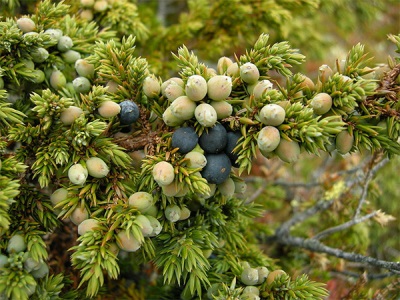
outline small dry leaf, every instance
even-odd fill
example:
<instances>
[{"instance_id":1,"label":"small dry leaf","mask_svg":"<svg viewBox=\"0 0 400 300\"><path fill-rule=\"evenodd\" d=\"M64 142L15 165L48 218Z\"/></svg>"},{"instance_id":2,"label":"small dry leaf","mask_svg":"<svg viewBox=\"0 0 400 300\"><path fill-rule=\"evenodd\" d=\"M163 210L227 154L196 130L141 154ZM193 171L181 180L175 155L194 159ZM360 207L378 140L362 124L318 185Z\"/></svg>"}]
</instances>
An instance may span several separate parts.
<instances>
[{"instance_id":1,"label":"small dry leaf","mask_svg":"<svg viewBox=\"0 0 400 300\"><path fill-rule=\"evenodd\" d=\"M381 225L382 227L387 225L387 223L395 220L396 218L391 215L388 215L380 210L379 210L375 213L377 214L373 217L375 221Z\"/></svg>"}]
</instances>

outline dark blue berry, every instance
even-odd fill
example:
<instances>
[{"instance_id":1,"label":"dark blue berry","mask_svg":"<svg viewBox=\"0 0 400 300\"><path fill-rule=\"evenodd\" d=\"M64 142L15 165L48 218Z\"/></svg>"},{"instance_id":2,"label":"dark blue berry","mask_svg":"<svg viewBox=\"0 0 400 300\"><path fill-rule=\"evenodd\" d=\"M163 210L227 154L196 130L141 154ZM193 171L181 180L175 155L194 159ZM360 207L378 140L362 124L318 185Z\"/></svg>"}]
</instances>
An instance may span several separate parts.
<instances>
[{"instance_id":1,"label":"dark blue berry","mask_svg":"<svg viewBox=\"0 0 400 300\"><path fill-rule=\"evenodd\" d=\"M238 154L234 153L233 154L233 150L237 145L237 143L240 137L241 137L241 133L237 131L238 132L228 132L227 135L227 143L225 148L224 151L230 159L232 164L234 167L238 167L239 166L236 162L236 161L238 158Z\"/></svg>"},{"instance_id":2,"label":"dark blue berry","mask_svg":"<svg viewBox=\"0 0 400 300\"><path fill-rule=\"evenodd\" d=\"M208 183L219 184L223 183L230 175L231 167L231 162L228 156L223 153L218 154L209 154L205 155L207 159L207 163L201 172L202 177L206 179Z\"/></svg>"},{"instance_id":3,"label":"dark blue berry","mask_svg":"<svg viewBox=\"0 0 400 300\"><path fill-rule=\"evenodd\" d=\"M128 125L132 124L138 120L140 113L139 108L136 103L133 102L129 100L125 100L119 104L121 108L120 114L119 115L120 123L123 125Z\"/></svg>"},{"instance_id":4,"label":"dark blue berry","mask_svg":"<svg viewBox=\"0 0 400 300\"><path fill-rule=\"evenodd\" d=\"M182 127L175 130L175 131L172 136L172 147L175 148L179 148L178 152L184 154L188 153L189 152L195 148L198 142L199 137L198 136L193 127Z\"/></svg>"},{"instance_id":5,"label":"dark blue berry","mask_svg":"<svg viewBox=\"0 0 400 300\"><path fill-rule=\"evenodd\" d=\"M227 132L223 125L222 125L218 123L216 125L211 128L208 129L208 131L204 131L200 138L199 139L199 144L203 150L207 153L219 153L223 151L226 145L227 141Z\"/></svg>"}]
</instances>

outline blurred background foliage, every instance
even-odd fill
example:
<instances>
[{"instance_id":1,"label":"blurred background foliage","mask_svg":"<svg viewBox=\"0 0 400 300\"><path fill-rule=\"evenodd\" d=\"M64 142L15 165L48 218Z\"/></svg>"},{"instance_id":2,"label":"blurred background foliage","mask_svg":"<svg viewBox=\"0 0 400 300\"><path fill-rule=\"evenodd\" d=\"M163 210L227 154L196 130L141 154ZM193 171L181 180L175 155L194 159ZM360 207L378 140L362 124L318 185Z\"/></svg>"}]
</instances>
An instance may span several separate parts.
<instances>
[{"instance_id":1,"label":"blurred background foliage","mask_svg":"<svg viewBox=\"0 0 400 300\"><path fill-rule=\"evenodd\" d=\"M132 0L108 0L106 9L102 11L92 11L92 19L101 27L110 27L122 36L132 34L137 36L137 54L147 59L150 65L151 71L165 79L173 75L170 70L177 70L171 52L175 52L183 43L197 54L200 60L215 65L219 57L235 53L238 57L251 46L261 33L269 33L271 44L286 40L307 57L307 63L300 66L303 72L313 79L317 78L319 66L325 63L334 68L336 59L344 59L351 46L361 42L374 58L370 63L373 68L377 62L387 61L387 55L394 54L395 47L387 39L388 34L398 34L400 30L400 2L396 0L355 1L351 0ZM359 265L347 263L346 268L354 269L354 274L343 273L345 263L341 260L302 250L270 247L265 237L272 234L272 230L299 208L315 203L321 196L321 190L330 188L335 183L332 174L358 166L365 156L354 155L346 157L312 157L304 154L300 161L291 165L273 159L267 160L262 155L247 180L251 184L246 196L256 197L256 201L264 205L266 212L254 225L260 230L259 239L264 242L263 250L272 257L278 259L281 266L292 274L310 273L312 278L327 282L331 291L336 291L338 297L346 297L355 288L367 299L374 297L374 291L383 288L393 282L393 277L372 279L360 284L357 275L363 270ZM389 261L400 261L400 221L389 222L384 229L376 222L362 223L343 233L331 236L328 244L338 247L345 245L354 246L345 250L358 252ZM378 208L400 219L398 183L399 158L395 158L380 171L370 187L369 207ZM36 0L0 0L0 15L14 17L34 12ZM307 221L300 231L306 236L321 230L321 217L317 216ZM347 214L342 211L336 213L331 211L323 216L324 227L338 225ZM75 12L83 18L87 16L80 0L65 0L65 4L70 4ZM323 188L312 188L308 185L292 186L281 184L295 182L311 183L323 176ZM119 293L141 299L141 293L132 286Z\"/></svg>"}]
</instances>

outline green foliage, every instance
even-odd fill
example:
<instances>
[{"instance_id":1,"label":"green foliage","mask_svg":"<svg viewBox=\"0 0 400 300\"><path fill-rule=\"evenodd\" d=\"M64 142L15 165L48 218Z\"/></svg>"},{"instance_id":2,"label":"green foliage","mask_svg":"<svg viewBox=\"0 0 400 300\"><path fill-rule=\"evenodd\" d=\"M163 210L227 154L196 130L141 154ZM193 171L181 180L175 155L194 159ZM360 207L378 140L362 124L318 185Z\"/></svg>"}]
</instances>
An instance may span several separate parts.
<instances>
[{"instance_id":1,"label":"green foliage","mask_svg":"<svg viewBox=\"0 0 400 300\"><path fill-rule=\"evenodd\" d=\"M165 26L156 20L154 11L145 10L134 1L95 1L94 5L75 0L56 2L46 0L38 3L34 11L23 2L0 0L8 5L9 13L2 7L0 11L5 17L0 19L0 236L0 259L7 258L0 266L0 297L12 299L65 299L92 298L111 292L113 284L122 285L125 273L145 273L144 268L150 268L160 278L153 283L121 290L121 297L155 295L159 298L205 299L211 295L215 299L246 299L243 293L246 285L239 279L246 265L276 270L281 263L259 249L266 234L271 234L273 225L264 226L255 220L263 215L265 207L285 207L282 191L274 187L264 194L263 207L248 200L240 189L239 174L257 172L256 156L277 157L286 162L278 150L260 154L258 139L264 124L259 112L268 104L278 104L286 114L283 123L275 127L281 140L297 143L299 151L318 157L323 151L335 156L335 140L339 133L346 131L355 139L348 152L372 152L391 157L400 153L398 139L400 132L398 78L400 71L397 56L389 61L387 73L379 76L371 66L372 60L360 43L351 48L345 60L320 70L318 78L311 80L297 70L304 67L306 56L293 47L306 40L316 44L324 35L314 30L304 30L304 23L315 27L320 18L310 18L320 9L324 14L343 6L345 2L293 1L188 1L187 11L179 15L179 22ZM211 184L202 174L202 168L191 168L185 155L172 148L172 136L176 128L163 123L163 114L172 102L161 92L145 93L143 88L146 77L155 78L155 85L165 83L171 74L177 74L185 85L191 75L201 75L206 81L217 74L229 77L232 82L232 91L224 101L232 107L232 115L218 121L229 131L240 131L241 135L233 152L238 155L238 168L228 169L232 193L226 192L220 184ZM257 283L261 299L321 299L327 296L325 284L312 281L305 274L296 276L282 275L270 283L264 279ZM74 86L74 79L83 76L75 63L66 59L64 50L48 32L49 28L72 40L71 48L88 68L85 75L91 87L84 93ZM98 110L107 101L120 102L134 101L140 109L139 119L131 125L120 124L122 112L106 118ZM360 223L344 234L333 235L334 241L345 240L342 250L365 252L369 244L367 223ZM217 56L231 56L239 69L247 63L253 64L261 76L249 85L240 73L218 67ZM327 226L337 226L358 211L357 202L349 196L345 210L327 211L324 223L313 228L323 230ZM166 161L172 166L174 195L166 195L164 186L154 179L155 164ZM348 21L341 26L347 30L361 20L371 20L383 7L354 4L349 11L362 11L358 16L347 15ZM53 232L69 234L71 241L59 241L65 251L69 250L72 272L62 268L68 258L48 247ZM310 101L321 92L331 95L332 106L327 113L318 116ZM87 159L98 157L107 165L106 175L99 178L88 172ZM26 9L35 25L33 31L25 33L18 21L17 8ZM136 192L146 192L151 198L151 206L144 209L133 206L129 198ZM90 217L99 223L78 238L76 226ZM17 234L22 236L27 249L17 252L9 250L10 240ZM194 117L179 124L194 128L199 137L208 130ZM255 95L255 83L267 79L273 86ZM181 214L174 222L165 214L171 204ZM67 81L58 86L53 76L57 70ZM400 50L400 36L389 35L389 40ZM70 169L79 164L84 171L75 175ZM206 95L199 103L212 103L212 99ZM123 245L134 240L137 247ZM342 192L330 195L336 201ZM55 194L61 189L66 192L62 196Z\"/></svg>"}]
</instances>

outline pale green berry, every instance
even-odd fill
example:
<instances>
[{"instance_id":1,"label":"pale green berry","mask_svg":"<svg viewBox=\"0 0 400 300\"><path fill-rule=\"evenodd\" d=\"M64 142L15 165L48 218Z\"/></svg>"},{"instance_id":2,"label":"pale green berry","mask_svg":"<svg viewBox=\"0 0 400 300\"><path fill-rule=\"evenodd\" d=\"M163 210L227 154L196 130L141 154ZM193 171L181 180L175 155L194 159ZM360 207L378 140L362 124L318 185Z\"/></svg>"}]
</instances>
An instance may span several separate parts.
<instances>
[{"instance_id":1,"label":"pale green berry","mask_svg":"<svg viewBox=\"0 0 400 300\"><path fill-rule=\"evenodd\" d=\"M106 87L108 88L107 91L111 93L116 93L118 90L119 84L114 81L111 80L107 82Z\"/></svg>"},{"instance_id":2,"label":"pale green berry","mask_svg":"<svg viewBox=\"0 0 400 300\"><path fill-rule=\"evenodd\" d=\"M75 69L79 76L80 76L88 78L92 78L94 75L94 65L89 63L87 60L83 59L78 59L75 63Z\"/></svg>"},{"instance_id":3,"label":"pale green berry","mask_svg":"<svg viewBox=\"0 0 400 300\"><path fill-rule=\"evenodd\" d=\"M30 252L25 252L24 255L24 269L28 272L32 272L30 271L37 270L40 266L40 261L38 261L32 258Z\"/></svg>"},{"instance_id":4,"label":"pale green berry","mask_svg":"<svg viewBox=\"0 0 400 300\"><path fill-rule=\"evenodd\" d=\"M247 62L240 67L240 76L243 82L247 83L248 84L253 84L257 82L260 76L259 70L258 70L257 66L252 63L248 62Z\"/></svg>"},{"instance_id":5,"label":"pale green berry","mask_svg":"<svg viewBox=\"0 0 400 300\"><path fill-rule=\"evenodd\" d=\"M17 25L20 30L25 33L34 31L36 27L36 26L35 22L31 19L27 17L21 17L16 21L17 23Z\"/></svg>"},{"instance_id":6,"label":"pale green berry","mask_svg":"<svg viewBox=\"0 0 400 300\"><path fill-rule=\"evenodd\" d=\"M310 105L313 109L316 114L318 115L322 115L326 113L331 109L332 105L332 99L330 95L326 93L317 93L312 99L310 103Z\"/></svg>"},{"instance_id":7,"label":"pale green berry","mask_svg":"<svg viewBox=\"0 0 400 300\"><path fill-rule=\"evenodd\" d=\"M149 236L152 237L154 237L161 233L162 229L162 225L161 224L155 217L147 215L147 217L153 229Z\"/></svg>"},{"instance_id":8,"label":"pale green berry","mask_svg":"<svg viewBox=\"0 0 400 300\"><path fill-rule=\"evenodd\" d=\"M282 275L286 275L286 272L282 270L273 270L275 271L271 271L268 275L267 280L267 284L270 285L273 283L276 278L282 276Z\"/></svg>"},{"instance_id":9,"label":"pale green berry","mask_svg":"<svg viewBox=\"0 0 400 300\"><path fill-rule=\"evenodd\" d=\"M181 210L181 214L179 220L185 220L189 218L191 214L191 211L185 206L186 207L182 207Z\"/></svg>"},{"instance_id":10,"label":"pale green berry","mask_svg":"<svg viewBox=\"0 0 400 300\"><path fill-rule=\"evenodd\" d=\"M0 253L0 269L5 267L8 263L8 256L5 255ZM1 300L1 296L0 298Z\"/></svg>"},{"instance_id":11,"label":"pale green berry","mask_svg":"<svg viewBox=\"0 0 400 300\"><path fill-rule=\"evenodd\" d=\"M142 233L144 237L147 237L151 235L153 231L153 228L147 216L143 215L140 215L136 216L135 222L141 229Z\"/></svg>"},{"instance_id":12,"label":"pale green berry","mask_svg":"<svg viewBox=\"0 0 400 300\"><path fill-rule=\"evenodd\" d=\"M172 77L165 81L161 84L161 91L162 95L166 96L165 91L166 89L171 83L180 86L183 90L184 86L184 82L181 78L177 77Z\"/></svg>"},{"instance_id":13,"label":"pale green berry","mask_svg":"<svg viewBox=\"0 0 400 300\"><path fill-rule=\"evenodd\" d=\"M109 168L105 162L100 158L98 157L92 157L87 160L86 161L86 167L88 171L88 174L96 178L103 178L107 176L109 172Z\"/></svg>"},{"instance_id":14,"label":"pale green berry","mask_svg":"<svg viewBox=\"0 0 400 300\"><path fill-rule=\"evenodd\" d=\"M69 64L75 63L77 60L81 58L81 54L78 52L74 50L68 50L65 52L61 54L63 55L61 55L64 61Z\"/></svg>"},{"instance_id":15,"label":"pale green berry","mask_svg":"<svg viewBox=\"0 0 400 300\"><path fill-rule=\"evenodd\" d=\"M24 59L20 61L24 64L24 66L27 68L31 70L34 70L35 69L35 65L33 61L30 59Z\"/></svg>"},{"instance_id":16,"label":"pale green berry","mask_svg":"<svg viewBox=\"0 0 400 300\"><path fill-rule=\"evenodd\" d=\"M91 88L91 84L88 78L80 76L80 77L75 78L72 82L74 89L77 93L84 93L82 94L89 92Z\"/></svg>"},{"instance_id":17,"label":"pale green berry","mask_svg":"<svg viewBox=\"0 0 400 300\"><path fill-rule=\"evenodd\" d=\"M103 12L107 10L108 8L108 2L105 0L99 0L95 1L95 2L93 6L93 10L97 12Z\"/></svg>"},{"instance_id":18,"label":"pale green berry","mask_svg":"<svg viewBox=\"0 0 400 300\"><path fill-rule=\"evenodd\" d=\"M44 33L50 36L51 40L56 44L63 35L63 34L62 30L58 29L56 29L50 28L52 29L47 29Z\"/></svg>"},{"instance_id":19,"label":"pale green berry","mask_svg":"<svg viewBox=\"0 0 400 300\"><path fill-rule=\"evenodd\" d=\"M168 220L171 222L176 222L180 219L181 215L181 209L176 205L168 205L165 209L164 214L167 220Z\"/></svg>"},{"instance_id":20,"label":"pale green berry","mask_svg":"<svg viewBox=\"0 0 400 300\"><path fill-rule=\"evenodd\" d=\"M35 270L30 273L35 279L40 279L46 276L49 272L49 268L46 262L42 261L41 260L39 268Z\"/></svg>"},{"instance_id":21,"label":"pale green berry","mask_svg":"<svg viewBox=\"0 0 400 300\"><path fill-rule=\"evenodd\" d=\"M182 197L186 196L186 195L189 191L189 187L186 185L182 185L184 186L180 186L180 188L178 192L175 196L176 197Z\"/></svg>"},{"instance_id":22,"label":"pale green berry","mask_svg":"<svg viewBox=\"0 0 400 300\"><path fill-rule=\"evenodd\" d=\"M95 0L80 0L80 4L84 7L93 7L93 6L95 2Z\"/></svg>"},{"instance_id":23,"label":"pale green berry","mask_svg":"<svg viewBox=\"0 0 400 300\"><path fill-rule=\"evenodd\" d=\"M224 196L231 198L235 192L235 184L232 178L228 178L222 183L217 185L219 192Z\"/></svg>"},{"instance_id":24,"label":"pale green berry","mask_svg":"<svg viewBox=\"0 0 400 300\"><path fill-rule=\"evenodd\" d=\"M108 249L110 252L116 256L117 256L120 250L120 249L116 243L110 243Z\"/></svg>"},{"instance_id":25,"label":"pale green berry","mask_svg":"<svg viewBox=\"0 0 400 300\"><path fill-rule=\"evenodd\" d=\"M232 81L231 77L223 75L217 75L215 76L210 78L207 83L207 94L210 99L217 101L221 101L226 99L231 94L232 88Z\"/></svg>"},{"instance_id":26,"label":"pale green berry","mask_svg":"<svg viewBox=\"0 0 400 300\"><path fill-rule=\"evenodd\" d=\"M257 284L262 284L268 276L269 274L269 270L265 267L257 267L258 275L259 278Z\"/></svg>"},{"instance_id":27,"label":"pale green berry","mask_svg":"<svg viewBox=\"0 0 400 300\"><path fill-rule=\"evenodd\" d=\"M271 81L267 80L262 80L258 82L257 82L252 92L256 100L260 100L265 92L273 89L273 85Z\"/></svg>"},{"instance_id":28,"label":"pale green berry","mask_svg":"<svg viewBox=\"0 0 400 300\"><path fill-rule=\"evenodd\" d=\"M284 109L280 105L274 104L266 104L261 110L259 114L260 120L264 125L278 126L284 122L286 113Z\"/></svg>"},{"instance_id":29,"label":"pale green berry","mask_svg":"<svg viewBox=\"0 0 400 300\"><path fill-rule=\"evenodd\" d=\"M45 79L45 73L41 70L34 70L33 69L32 74L34 76L29 79L33 81L33 82L38 84L43 82Z\"/></svg>"},{"instance_id":30,"label":"pale green berry","mask_svg":"<svg viewBox=\"0 0 400 300\"><path fill-rule=\"evenodd\" d=\"M141 244L131 233L128 235L127 231L123 230L117 233L117 244L120 248L122 250L129 252L134 252L141 248Z\"/></svg>"},{"instance_id":31,"label":"pale green berry","mask_svg":"<svg viewBox=\"0 0 400 300\"><path fill-rule=\"evenodd\" d=\"M288 141L282 138L278 146L275 150L275 152L281 160L288 163L292 163L298 160L300 153L300 146L298 142L294 141Z\"/></svg>"},{"instance_id":32,"label":"pale green berry","mask_svg":"<svg viewBox=\"0 0 400 300\"><path fill-rule=\"evenodd\" d=\"M111 100L106 100L99 105L98 111L100 115L101 116L105 118L111 118L116 116L120 113L121 109L121 106L117 103Z\"/></svg>"},{"instance_id":33,"label":"pale green berry","mask_svg":"<svg viewBox=\"0 0 400 300\"><path fill-rule=\"evenodd\" d=\"M208 199L212 197L212 195L213 197L216 191L217 187L217 185L215 184L209 184L210 189L209 192L208 192L204 194L200 194L199 197L203 199Z\"/></svg>"},{"instance_id":34,"label":"pale green berry","mask_svg":"<svg viewBox=\"0 0 400 300\"><path fill-rule=\"evenodd\" d=\"M145 216L148 216L157 217L158 213L158 209L156 205L152 205L146 209L141 212L147 215Z\"/></svg>"},{"instance_id":35,"label":"pale green berry","mask_svg":"<svg viewBox=\"0 0 400 300\"><path fill-rule=\"evenodd\" d=\"M49 52L44 48L43 47L40 47L36 48L30 52L31 57L33 62L37 63L41 63L45 61L49 56Z\"/></svg>"},{"instance_id":36,"label":"pale green berry","mask_svg":"<svg viewBox=\"0 0 400 300\"><path fill-rule=\"evenodd\" d=\"M204 154L196 151L191 150L193 151L187 153L185 156L186 159L189 159L188 163L188 167L193 169L202 168L207 164L207 160Z\"/></svg>"},{"instance_id":37,"label":"pale green berry","mask_svg":"<svg viewBox=\"0 0 400 300\"><path fill-rule=\"evenodd\" d=\"M57 49L61 52L65 52L71 49L73 46L74 45L72 39L68 36L61 36L58 41L57 45Z\"/></svg>"},{"instance_id":38,"label":"pale green berry","mask_svg":"<svg viewBox=\"0 0 400 300\"><path fill-rule=\"evenodd\" d=\"M247 185L245 181L241 180L236 180L238 181L234 181L235 187L235 193L240 194L241 194L245 193L247 189Z\"/></svg>"},{"instance_id":39,"label":"pale green berry","mask_svg":"<svg viewBox=\"0 0 400 300\"><path fill-rule=\"evenodd\" d=\"M164 94L165 96L170 102L175 100L176 99L181 96L184 96L185 92L184 93L184 88L178 84L174 81L171 81L169 85L165 88Z\"/></svg>"},{"instance_id":40,"label":"pale green berry","mask_svg":"<svg viewBox=\"0 0 400 300\"><path fill-rule=\"evenodd\" d=\"M180 189L177 183L175 181L166 186L162 186L162 191L165 196L169 197L173 197L177 195L180 190Z\"/></svg>"},{"instance_id":41,"label":"pale green berry","mask_svg":"<svg viewBox=\"0 0 400 300\"><path fill-rule=\"evenodd\" d=\"M206 71L206 77L212 77L218 75L216 70L214 68L208 67Z\"/></svg>"},{"instance_id":42,"label":"pale green berry","mask_svg":"<svg viewBox=\"0 0 400 300\"><path fill-rule=\"evenodd\" d=\"M205 79L202 76L198 75L193 75L189 77L185 86L185 92L188 97L192 100L195 101L199 101L203 99L206 96L207 92L207 83Z\"/></svg>"},{"instance_id":43,"label":"pale green berry","mask_svg":"<svg viewBox=\"0 0 400 300\"><path fill-rule=\"evenodd\" d=\"M88 174L88 173L87 169L82 166L82 165L78 163L71 166L68 171L68 176L70 181L74 184L79 185L83 185L86 181Z\"/></svg>"},{"instance_id":44,"label":"pale green berry","mask_svg":"<svg viewBox=\"0 0 400 300\"><path fill-rule=\"evenodd\" d=\"M304 80L300 83L300 87L303 89L306 89L311 90L311 91L315 89L315 85L313 81L308 77L303 74L300 74L302 79Z\"/></svg>"},{"instance_id":45,"label":"pale green berry","mask_svg":"<svg viewBox=\"0 0 400 300\"><path fill-rule=\"evenodd\" d=\"M65 87L67 82L65 75L59 70L56 70L52 72L50 76L50 84L55 90L59 90Z\"/></svg>"},{"instance_id":46,"label":"pale green berry","mask_svg":"<svg viewBox=\"0 0 400 300\"><path fill-rule=\"evenodd\" d=\"M330 77L333 73L332 69L327 65L325 64L319 67L319 78L322 83L326 82Z\"/></svg>"},{"instance_id":47,"label":"pale green berry","mask_svg":"<svg viewBox=\"0 0 400 300\"><path fill-rule=\"evenodd\" d=\"M240 277L243 284L248 285L253 285L257 284L258 280L258 273L257 269L249 267L243 270Z\"/></svg>"},{"instance_id":48,"label":"pale green berry","mask_svg":"<svg viewBox=\"0 0 400 300\"><path fill-rule=\"evenodd\" d=\"M189 97L185 96L181 96L173 100L173 101L170 106L171 111L175 117L176 117L183 120L190 120L194 115L195 110L197 106L196 102L192 101Z\"/></svg>"},{"instance_id":49,"label":"pale green berry","mask_svg":"<svg viewBox=\"0 0 400 300\"><path fill-rule=\"evenodd\" d=\"M226 101L211 101L210 105L214 108L217 114L217 119L220 120L228 117L232 115L233 109L232 105Z\"/></svg>"},{"instance_id":50,"label":"pale green berry","mask_svg":"<svg viewBox=\"0 0 400 300\"><path fill-rule=\"evenodd\" d=\"M260 291L258 287L254 286L247 286L243 289L243 293L241 294L254 294L258 296L260 295Z\"/></svg>"},{"instance_id":51,"label":"pale green berry","mask_svg":"<svg viewBox=\"0 0 400 300\"><path fill-rule=\"evenodd\" d=\"M64 188L59 188L52 193L50 197L50 200L54 208L58 203L59 203L67 199L68 195L68 190ZM62 211L60 210L62 209L58 208L53 211L57 214L58 214Z\"/></svg>"},{"instance_id":52,"label":"pale green berry","mask_svg":"<svg viewBox=\"0 0 400 300\"><path fill-rule=\"evenodd\" d=\"M94 16L93 11L90 9L84 9L82 10L81 10L79 14L80 18L84 20L89 21L89 22L93 20Z\"/></svg>"},{"instance_id":53,"label":"pale green berry","mask_svg":"<svg viewBox=\"0 0 400 300\"><path fill-rule=\"evenodd\" d=\"M153 76L148 76L144 79L143 84L143 91L146 96L150 98L154 98L156 96L160 94L161 88L159 81L152 75Z\"/></svg>"},{"instance_id":54,"label":"pale green berry","mask_svg":"<svg viewBox=\"0 0 400 300\"><path fill-rule=\"evenodd\" d=\"M201 103L203 104L198 105L195 110L195 117L196 119L202 126L207 127L213 127L217 121L217 114L215 110L210 104L206 103Z\"/></svg>"},{"instance_id":55,"label":"pale green berry","mask_svg":"<svg viewBox=\"0 0 400 300\"><path fill-rule=\"evenodd\" d=\"M231 77L238 77L240 74L240 69L238 65L238 63L234 62L236 63L234 63L227 68L227 75Z\"/></svg>"},{"instance_id":56,"label":"pale green berry","mask_svg":"<svg viewBox=\"0 0 400 300\"><path fill-rule=\"evenodd\" d=\"M74 209L70 216L70 219L75 225L79 225L80 224L85 220L89 218L89 214L88 210L84 207L78 207Z\"/></svg>"},{"instance_id":57,"label":"pale green berry","mask_svg":"<svg viewBox=\"0 0 400 300\"><path fill-rule=\"evenodd\" d=\"M128 201L128 205L135 208L141 212L145 212L147 209L153 205L153 199L152 195L146 192L136 192L129 197Z\"/></svg>"},{"instance_id":58,"label":"pale green berry","mask_svg":"<svg viewBox=\"0 0 400 300\"><path fill-rule=\"evenodd\" d=\"M186 121L175 116L172 112L170 107L167 107L167 108L164 112L162 117L165 124L171 127L179 126L185 122Z\"/></svg>"},{"instance_id":59,"label":"pale green berry","mask_svg":"<svg viewBox=\"0 0 400 300\"><path fill-rule=\"evenodd\" d=\"M86 232L93 231L94 228L98 226L99 226L99 221L95 219L89 219L91 218L84 220L78 225L78 234L80 235L84 235Z\"/></svg>"},{"instance_id":60,"label":"pale green berry","mask_svg":"<svg viewBox=\"0 0 400 300\"><path fill-rule=\"evenodd\" d=\"M165 186L171 184L174 180L175 176L174 167L169 163L165 161L161 161L154 166L152 173L154 180L161 186Z\"/></svg>"},{"instance_id":61,"label":"pale green berry","mask_svg":"<svg viewBox=\"0 0 400 300\"><path fill-rule=\"evenodd\" d=\"M60 118L61 122L65 125L71 125L82 113L83 115L83 111L81 108L74 106L70 106L67 108L62 112L61 111Z\"/></svg>"},{"instance_id":62,"label":"pale green berry","mask_svg":"<svg viewBox=\"0 0 400 300\"><path fill-rule=\"evenodd\" d=\"M336 145L337 152L343 155L347 153L352 149L354 142L354 135L350 134L347 130L344 130L337 134L335 143Z\"/></svg>"},{"instance_id":63,"label":"pale green berry","mask_svg":"<svg viewBox=\"0 0 400 300\"><path fill-rule=\"evenodd\" d=\"M271 126L266 126L261 129L258 135L257 140L257 144L262 154L265 152L271 152L275 150L278 146L281 140L280 138L280 134L279 130L275 127Z\"/></svg>"},{"instance_id":64,"label":"pale green berry","mask_svg":"<svg viewBox=\"0 0 400 300\"><path fill-rule=\"evenodd\" d=\"M203 255L204 257L208 259L212 254L212 249L204 249L203 251L202 249Z\"/></svg>"},{"instance_id":65,"label":"pale green berry","mask_svg":"<svg viewBox=\"0 0 400 300\"><path fill-rule=\"evenodd\" d=\"M15 234L9 239L7 247L7 252L11 254L12 253L16 253L23 252L26 248L27 246L24 239L24 236L23 236L19 234Z\"/></svg>"},{"instance_id":66,"label":"pale green berry","mask_svg":"<svg viewBox=\"0 0 400 300\"><path fill-rule=\"evenodd\" d=\"M233 61L229 58L224 56L224 57L219 58L217 65L217 73L222 75L226 73L227 73L228 67L232 65L233 63Z\"/></svg>"}]
</instances>

